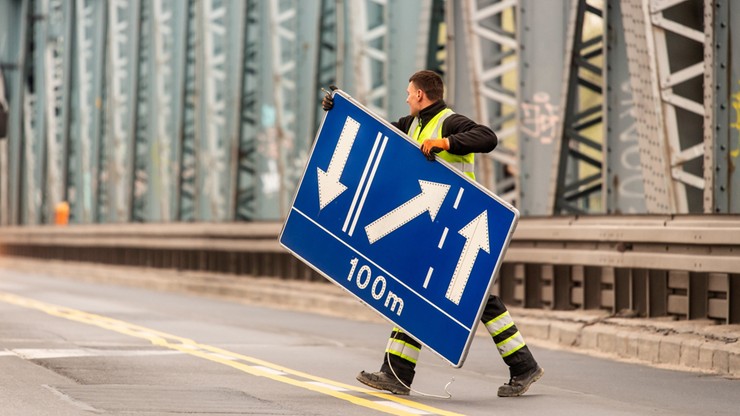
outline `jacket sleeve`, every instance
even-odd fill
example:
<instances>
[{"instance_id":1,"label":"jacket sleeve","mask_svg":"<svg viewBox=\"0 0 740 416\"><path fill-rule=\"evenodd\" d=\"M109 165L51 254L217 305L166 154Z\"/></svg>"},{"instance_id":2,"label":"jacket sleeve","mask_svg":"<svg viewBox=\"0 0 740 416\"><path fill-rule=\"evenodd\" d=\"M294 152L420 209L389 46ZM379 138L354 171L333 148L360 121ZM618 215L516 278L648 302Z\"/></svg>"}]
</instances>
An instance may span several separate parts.
<instances>
[{"instance_id":1,"label":"jacket sleeve","mask_svg":"<svg viewBox=\"0 0 740 416\"><path fill-rule=\"evenodd\" d=\"M408 129L413 121L414 117L412 116L405 116L394 122L391 122L392 125L402 131L403 133L407 133Z\"/></svg>"},{"instance_id":2,"label":"jacket sleeve","mask_svg":"<svg viewBox=\"0 0 740 416\"><path fill-rule=\"evenodd\" d=\"M442 136L448 138L450 145L449 153L459 155L464 155L470 153L487 153L493 150L496 146L498 142L497 136L489 127L479 124L460 114L454 114L445 120L442 129Z\"/></svg>"}]
</instances>

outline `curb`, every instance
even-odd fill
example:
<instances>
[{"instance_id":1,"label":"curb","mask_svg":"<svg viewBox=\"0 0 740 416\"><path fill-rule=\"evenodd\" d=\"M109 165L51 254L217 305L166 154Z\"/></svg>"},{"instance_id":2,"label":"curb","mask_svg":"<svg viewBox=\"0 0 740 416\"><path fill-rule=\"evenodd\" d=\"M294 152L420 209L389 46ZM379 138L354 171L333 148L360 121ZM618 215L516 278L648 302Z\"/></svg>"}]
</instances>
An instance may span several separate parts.
<instances>
[{"instance_id":1,"label":"curb","mask_svg":"<svg viewBox=\"0 0 740 416\"><path fill-rule=\"evenodd\" d=\"M650 319L615 317L602 310L557 311L517 308L511 307L511 313L526 339L536 345L596 355L605 358L677 370L698 372L740 379L740 325L720 325L708 320L677 321L659 318ZM388 322L359 301L349 296L338 286L321 282L287 280L197 272L187 272L165 269L141 268L58 261L45 261L14 258L0 258L0 277L4 268L31 274L42 273L79 280L186 293L269 307L302 311L374 322ZM477 335L489 336L483 327L479 326Z\"/></svg>"}]
</instances>

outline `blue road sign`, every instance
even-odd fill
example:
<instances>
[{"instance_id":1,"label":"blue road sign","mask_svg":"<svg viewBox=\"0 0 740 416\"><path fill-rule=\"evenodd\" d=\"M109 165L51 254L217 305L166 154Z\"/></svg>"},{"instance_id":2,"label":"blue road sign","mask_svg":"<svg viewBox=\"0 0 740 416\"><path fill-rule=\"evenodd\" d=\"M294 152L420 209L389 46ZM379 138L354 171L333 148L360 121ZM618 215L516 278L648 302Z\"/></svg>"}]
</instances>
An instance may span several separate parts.
<instances>
[{"instance_id":1,"label":"blue road sign","mask_svg":"<svg viewBox=\"0 0 740 416\"><path fill-rule=\"evenodd\" d=\"M342 287L456 367L462 366L493 282L520 214L515 209L438 158L436 162L427 160L415 142L342 92L337 90L334 94L334 108L327 113L320 128L298 190L280 236L280 243L296 256L330 280Z\"/></svg>"}]
</instances>

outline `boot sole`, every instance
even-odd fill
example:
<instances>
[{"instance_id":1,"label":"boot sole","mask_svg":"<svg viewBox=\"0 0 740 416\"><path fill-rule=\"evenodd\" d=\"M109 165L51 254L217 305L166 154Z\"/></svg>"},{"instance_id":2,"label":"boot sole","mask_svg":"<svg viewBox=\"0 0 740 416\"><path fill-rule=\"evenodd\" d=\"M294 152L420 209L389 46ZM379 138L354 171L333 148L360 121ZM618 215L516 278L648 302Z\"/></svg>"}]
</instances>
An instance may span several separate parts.
<instances>
[{"instance_id":1,"label":"boot sole","mask_svg":"<svg viewBox=\"0 0 740 416\"><path fill-rule=\"evenodd\" d=\"M355 378L360 382L368 386L379 390L388 391L394 394L399 395L409 395L409 390L399 390L394 386L390 386L383 383L377 383L371 380L364 379L359 376Z\"/></svg>"},{"instance_id":2,"label":"boot sole","mask_svg":"<svg viewBox=\"0 0 740 416\"><path fill-rule=\"evenodd\" d=\"M506 395L499 395L499 397L518 397L524 394L528 391L529 387L541 378L544 374L544 371L541 367L540 370L533 378L532 381L525 386L522 391L516 394Z\"/></svg>"}]
</instances>

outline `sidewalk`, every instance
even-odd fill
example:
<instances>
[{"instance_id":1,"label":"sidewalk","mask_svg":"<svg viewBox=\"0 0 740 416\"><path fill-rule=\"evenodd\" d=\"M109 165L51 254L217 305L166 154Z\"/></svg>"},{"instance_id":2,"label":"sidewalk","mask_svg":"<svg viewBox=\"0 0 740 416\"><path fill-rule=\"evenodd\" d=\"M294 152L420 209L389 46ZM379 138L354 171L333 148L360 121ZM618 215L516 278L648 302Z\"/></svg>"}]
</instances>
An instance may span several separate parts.
<instances>
[{"instance_id":1,"label":"sidewalk","mask_svg":"<svg viewBox=\"0 0 740 416\"><path fill-rule=\"evenodd\" d=\"M511 313L528 342L550 348L562 348L612 359L673 369L714 374L740 379L740 325L718 325L708 320L676 321L668 319L654 319L612 317L605 311L553 311L517 308L511 308ZM304 282L208 273L98 265L86 263L29 260L14 258L0 258L0 280L3 268L32 274L41 273L82 280L196 294L252 304L338 316L367 321L384 322L382 317L335 285L322 282ZM484 328L479 326L477 336L488 336Z\"/></svg>"}]
</instances>

